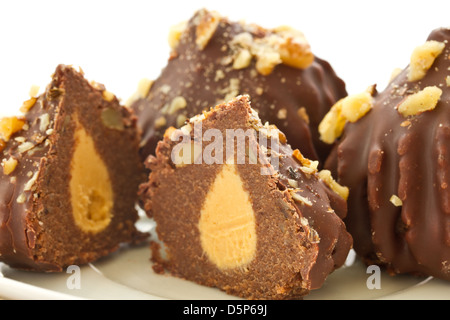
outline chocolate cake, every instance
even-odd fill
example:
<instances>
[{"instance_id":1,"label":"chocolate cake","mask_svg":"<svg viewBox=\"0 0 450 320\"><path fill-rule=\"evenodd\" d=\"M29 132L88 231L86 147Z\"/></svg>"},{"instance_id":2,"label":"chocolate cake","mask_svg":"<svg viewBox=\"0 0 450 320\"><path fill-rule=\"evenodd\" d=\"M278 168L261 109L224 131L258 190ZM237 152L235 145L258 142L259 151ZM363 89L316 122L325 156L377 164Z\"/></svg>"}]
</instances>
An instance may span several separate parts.
<instances>
[{"instance_id":1,"label":"chocolate cake","mask_svg":"<svg viewBox=\"0 0 450 320\"><path fill-rule=\"evenodd\" d=\"M78 72L71 67L60 65L56 69L50 84L42 95L37 96L37 90L32 89L31 98L22 105L23 116L4 118L0 121L0 129L2 156L0 175L0 261L16 268L35 271L58 272L70 265L79 265L91 262L116 250L123 243L138 241L144 235L137 231L135 224L138 217L135 206L139 184L143 181L143 167L138 154L139 138L135 118L129 110L121 106L115 96L98 84L91 84Z\"/></svg>"},{"instance_id":2,"label":"chocolate cake","mask_svg":"<svg viewBox=\"0 0 450 320\"><path fill-rule=\"evenodd\" d=\"M154 154L157 143L163 136L166 129L172 126L178 128L184 125L185 120L196 115L219 103L226 102L239 95L249 95L263 122L267 121L275 125L286 134L292 146L300 149L305 156L311 159L324 161L330 150L330 146L320 141L317 126L333 104L339 99L346 96L345 84L335 73L329 63L315 56L311 51L310 46L302 33L286 26L269 30L256 25L230 21L215 12L200 10L186 23L182 23L171 30L169 38L172 49L172 53L167 65L155 81L142 81L131 105L138 117L138 125L143 131L141 154L143 161L150 154Z\"/></svg>"},{"instance_id":3,"label":"chocolate cake","mask_svg":"<svg viewBox=\"0 0 450 320\"><path fill-rule=\"evenodd\" d=\"M308 294L310 290L320 288L329 274L344 263L352 244L352 240L341 219L346 216L346 200L349 191L335 182L328 171L317 171L318 162L305 158L298 149L292 150L283 133L273 125L263 125L255 111L251 108L248 96L241 96L192 118L180 129L170 128L166 132L163 140L158 143L155 156L150 156L145 163L151 171L148 182L142 184L140 192L148 216L154 218L159 241L152 245L154 270L160 272L167 270L173 275L207 286L216 287L230 294L249 299L289 299L300 298Z\"/></svg>"},{"instance_id":4,"label":"chocolate cake","mask_svg":"<svg viewBox=\"0 0 450 320\"><path fill-rule=\"evenodd\" d=\"M335 147L325 166L335 173L339 183L349 187L348 214L345 222L354 239L356 252L369 264L384 265L392 274L407 273L425 275L450 280L450 44L450 29L435 29L425 43L414 50L409 66L396 73L385 90L378 93L373 85L366 93L345 98L334 106L321 125L322 139L332 142L337 139ZM352 114L354 118L349 120L348 114Z\"/></svg>"}]
</instances>

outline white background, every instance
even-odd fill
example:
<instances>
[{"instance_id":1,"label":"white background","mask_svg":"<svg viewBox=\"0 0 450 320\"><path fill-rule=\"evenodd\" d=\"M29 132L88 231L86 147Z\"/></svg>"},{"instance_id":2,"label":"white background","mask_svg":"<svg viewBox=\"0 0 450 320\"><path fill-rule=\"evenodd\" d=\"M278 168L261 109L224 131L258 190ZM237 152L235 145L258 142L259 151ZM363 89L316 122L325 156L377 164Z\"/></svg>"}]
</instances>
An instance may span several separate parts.
<instances>
[{"instance_id":1,"label":"white background","mask_svg":"<svg viewBox=\"0 0 450 320\"><path fill-rule=\"evenodd\" d=\"M349 93L356 93L377 82L379 91L384 88L394 68L407 66L412 49L423 43L434 28L450 26L450 0L402 0L358 1L354 0L314 1L261 0L257 1L239 0L204 1L200 0L173 1L168 0L152 1L135 0L121 1L80 0L76 1L12 1L0 0L0 114L16 114L23 101L28 98L29 87L39 85L43 91L57 65L63 63L82 67L87 78L105 84L106 88L125 102L135 90L140 78L156 78L166 63L169 52L167 37L170 26L187 19L198 9L203 7L217 11L233 20L245 20L268 28L283 25L289 25L304 32L312 47L314 53L330 62L340 77L346 81Z\"/></svg>"}]
</instances>

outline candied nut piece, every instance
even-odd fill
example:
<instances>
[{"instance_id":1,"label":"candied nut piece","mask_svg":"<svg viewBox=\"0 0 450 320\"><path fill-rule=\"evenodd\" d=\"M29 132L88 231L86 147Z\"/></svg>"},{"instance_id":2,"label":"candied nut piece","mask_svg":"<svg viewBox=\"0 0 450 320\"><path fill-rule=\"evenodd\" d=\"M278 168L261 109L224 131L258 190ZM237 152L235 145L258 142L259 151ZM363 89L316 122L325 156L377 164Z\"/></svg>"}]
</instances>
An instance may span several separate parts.
<instances>
[{"instance_id":1,"label":"candied nut piece","mask_svg":"<svg viewBox=\"0 0 450 320\"><path fill-rule=\"evenodd\" d=\"M17 166L18 162L15 158L11 157L10 158L2 160L3 171L5 175L9 175L10 174L14 171Z\"/></svg>"},{"instance_id":2,"label":"candied nut piece","mask_svg":"<svg viewBox=\"0 0 450 320\"><path fill-rule=\"evenodd\" d=\"M105 90L102 92L102 96L105 101L110 102L115 98L115 95L112 93L106 90Z\"/></svg>"},{"instance_id":3,"label":"candied nut piece","mask_svg":"<svg viewBox=\"0 0 450 320\"><path fill-rule=\"evenodd\" d=\"M319 125L319 131L321 138L325 143L332 144L335 140L341 136L347 121L354 123L366 115L373 107L373 95L375 91L375 86L370 86L367 90L361 93L348 96L338 101L330 110Z\"/></svg>"},{"instance_id":4,"label":"candied nut piece","mask_svg":"<svg viewBox=\"0 0 450 320\"><path fill-rule=\"evenodd\" d=\"M4 150L6 146L6 142L2 139L0 139L0 152Z\"/></svg>"},{"instance_id":5,"label":"candied nut piece","mask_svg":"<svg viewBox=\"0 0 450 320\"><path fill-rule=\"evenodd\" d=\"M440 99L442 94L442 90L435 86L427 87L420 91L405 98L397 107L399 112L405 117L416 115L426 111L433 110L436 106Z\"/></svg>"},{"instance_id":6,"label":"candied nut piece","mask_svg":"<svg viewBox=\"0 0 450 320\"><path fill-rule=\"evenodd\" d=\"M184 97L180 96L177 96L172 100L170 104L165 105L165 107L161 110L163 114L167 114L171 115L182 109L186 108L187 104L187 103Z\"/></svg>"},{"instance_id":7,"label":"candied nut piece","mask_svg":"<svg viewBox=\"0 0 450 320\"><path fill-rule=\"evenodd\" d=\"M196 44L201 51L206 47L216 30L220 21L220 15L215 12L208 12L205 10L203 10L201 15L199 16L200 20L197 25L196 30Z\"/></svg>"},{"instance_id":8,"label":"candied nut piece","mask_svg":"<svg viewBox=\"0 0 450 320\"><path fill-rule=\"evenodd\" d=\"M401 207L403 204L402 200L397 196L396 195L392 195L390 199L390 202L397 207Z\"/></svg>"},{"instance_id":9,"label":"candied nut piece","mask_svg":"<svg viewBox=\"0 0 450 320\"><path fill-rule=\"evenodd\" d=\"M325 116L319 125L320 139L324 142L329 144L333 144L335 140L341 136L345 127L346 119L342 114L342 104L343 98L335 104Z\"/></svg>"},{"instance_id":10,"label":"candied nut piece","mask_svg":"<svg viewBox=\"0 0 450 320\"><path fill-rule=\"evenodd\" d=\"M136 92L131 96L128 99L125 104L129 108L136 100L147 97L152 86L154 82L155 81L145 78L144 78L139 81Z\"/></svg>"},{"instance_id":11,"label":"candied nut piece","mask_svg":"<svg viewBox=\"0 0 450 320\"><path fill-rule=\"evenodd\" d=\"M171 27L169 31L168 41L171 48L174 50L176 49L179 43L182 34L186 28L187 26L187 21L183 21Z\"/></svg>"},{"instance_id":12,"label":"candied nut piece","mask_svg":"<svg viewBox=\"0 0 450 320\"><path fill-rule=\"evenodd\" d=\"M138 84L137 92L141 98L148 96L148 94L154 82L155 81L145 78L144 78L140 80Z\"/></svg>"},{"instance_id":13,"label":"candied nut piece","mask_svg":"<svg viewBox=\"0 0 450 320\"><path fill-rule=\"evenodd\" d=\"M342 101L342 116L346 118L348 121L353 123L357 121L361 118L368 112L372 109L373 101L372 95L368 92L364 92L362 93L349 96Z\"/></svg>"},{"instance_id":14,"label":"candied nut piece","mask_svg":"<svg viewBox=\"0 0 450 320\"><path fill-rule=\"evenodd\" d=\"M12 117L6 117L1 119L0 122L0 134L3 140L8 141L13 134L21 130L25 124L25 120L14 116Z\"/></svg>"},{"instance_id":15,"label":"candied nut piece","mask_svg":"<svg viewBox=\"0 0 450 320\"><path fill-rule=\"evenodd\" d=\"M26 100L20 108L20 111L24 113L27 113L35 104L37 100L37 95L38 97L40 87L35 85L33 85L30 89L29 93L30 99Z\"/></svg>"},{"instance_id":16,"label":"candied nut piece","mask_svg":"<svg viewBox=\"0 0 450 320\"><path fill-rule=\"evenodd\" d=\"M256 69L261 75L265 75L266 76L272 73L273 69L279 64L283 62L282 61L279 52L278 52L272 48L268 47L261 47L256 53L257 60L256 65Z\"/></svg>"},{"instance_id":17,"label":"candied nut piece","mask_svg":"<svg viewBox=\"0 0 450 320\"><path fill-rule=\"evenodd\" d=\"M252 58L252 56L249 50L245 49L243 49L239 51L233 63L233 69L237 70L246 68L247 67L250 65Z\"/></svg>"},{"instance_id":18,"label":"candied nut piece","mask_svg":"<svg viewBox=\"0 0 450 320\"><path fill-rule=\"evenodd\" d=\"M27 113L35 104L38 98L32 97L31 98L23 102L23 103L19 110L23 113Z\"/></svg>"},{"instance_id":19,"label":"candied nut piece","mask_svg":"<svg viewBox=\"0 0 450 320\"><path fill-rule=\"evenodd\" d=\"M320 179L324 181L334 192L340 196L345 200L347 200L349 195L349 190L347 187L343 186L336 182L332 176L331 172L328 170L323 170L318 173Z\"/></svg>"},{"instance_id":20,"label":"candied nut piece","mask_svg":"<svg viewBox=\"0 0 450 320\"><path fill-rule=\"evenodd\" d=\"M162 117L157 118L154 123L155 127L156 129L157 127L157 129L165 126L167 122L166 118L164 116L160 116Z\"/></svg>"},{"instance_id":21,"label":"candied nut piece","mask_svg":"<svg viewBox=\"0 0 450 320\"><path fill-rule=\"evenodd\" d=\"M312 174L313 173L317 172L318 162L319 161L312 161L304 157L301 152L297 149L295 150L294 150L292 155L295 159L299 161L299 163L304 167L300 168L306 173ZM310 169L308 170L304 170L305 168Z\"/></svg>"},{"instance_id":22,"label":"candied nut piece","mask_svg":"<svg viewBox=\"0 0 450 320\"><path fill-rule=\"evenodd\" d=\"M445 43L440 42L432 40L426 42L422 45L417 47L413 52L411 57L410 66L408 77L408 81L416 81L422 79L425 75L428 70L433 64L435 60L442 52L445 47Z\"/></svg>"},{"instance_id":23,"label":"candied nut piece","mask_svg":"<svg viewBox=\"0 0 450 320\"><path fill-rule=\"evenodd\" d=\"M305 37L303 33L292 28L288 27L280 27L274 30L282 36L283 40L279 47L279 51L281 59L283 63L292 67L300 69L305 69L311 65L314 60L314 56L311 50L310 46Z\"/></svg>"}]
</instances>

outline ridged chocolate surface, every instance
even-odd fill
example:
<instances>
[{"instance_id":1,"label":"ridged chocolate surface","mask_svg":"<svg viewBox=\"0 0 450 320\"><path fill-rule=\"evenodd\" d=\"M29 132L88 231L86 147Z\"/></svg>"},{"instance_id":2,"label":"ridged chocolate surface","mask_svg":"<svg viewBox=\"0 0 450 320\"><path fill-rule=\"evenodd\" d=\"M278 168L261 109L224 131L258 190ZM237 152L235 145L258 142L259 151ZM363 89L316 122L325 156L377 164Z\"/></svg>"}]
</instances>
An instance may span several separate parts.
<instances>
[{"instance_id":1,"label":"ridged chocolate surface","mask_svg":"<svg viewBox=\"0 0 450 320\"><path fill-rule=\"evenodd\" d=\"M178 141L172 141L167 135L158 145L155 157L149 157L146 163L151 171L149 181L140 187L147 214L155 219L157 225L156 230L168 254L168 259L163 259L157 253L153 257L158 270L161 265L174 275L209 286L217 287L229 293L250 299L276 299L301 298L311 290L320 288L329 274L344 263L352 244L352 240L341 219L346 216L346 202L313 172L306 173L301 170L306 170L293 155L293 149L284 141L272 140L266 151L260 144L257 150L261 156L257 164L252 164L248 155L244 164L237 164L237 170L250 197L256 221L257 250L255 258L246 266L223 271L216 267L202 250L198 225L205 198L223 165L219 164L192 164L176 168L171 159L171 154ZM265 127L252 115L247 97L241 97L226 104L220 105L207 114L202 123L203 130L214 129L225 135L227 129L250 130L252 139L257 139L266 134ZM268 159L277 149L280 162L278 168L272 166ZM261 175L262 166L271 171L270 175ZM203 150L211 144L204 141ZM193 131L190 138L195 139Z\"/></svg>"},{"instance_id":2,"label":"ridged chocolate surface","mask_svg":"<svg viewBox=\"0 0 450 320\"><path fill-rule=\"evenodd\" d=\"M232 49L236 36L247 33L256 39L269 38L273 32L257 26L228 21L222 17L216 30L204 49L200 50L196 43L196 29L201 16L209 13L200 10L188 23L187 27L181 35L179 42L167 65L151 88L147 97L137 100L132 106L138 116L138 125L143 130L142 147L141 151L143 159L150 154L154 154L157 142L161 139L166 128L171 126L180 127L179 119L190 118L213 106L242 94L249 95L263 122L267 121L279 127L286 135L294 148L299 148L306 157L314 160L319 159L323 161L331 148L319 140L317 127L322 118L336 101L346 95L345 84L335 73L329 63L317 57L309 67L303 70L283 64L278 64L270 74L262 75L255 69L255 59L245 68L237 70L232 67L233 57L236 53ZM163 108L177 97L183 97L187 103L185 108L172 114L165 113Z\"/></svg>"},{"instance_id":3,"label":"ridged chocolate surface","mask_svg":"<svg viewBox=\"0 0 450 320\"><path fill-rule=\"evenodd\" d=\"M342 138L325 165L335 171L340 183L350 188L350 195L348 204L349 212L345 222L354 239L356 251L365 258L368 263L380 263L386 265L392 273L414 273L434 276L450 281L450 92L448 76L450 75L450 29L437 29L432 32L428 39L445 43L445 48L428 71L423 79L412 82L408 81L408 67L395 78L391 82L385 90L375 95L374 107L366 116L354 124L347 124ZM405 118L395 109L406 97L429 86L436 86L442 90L442 95L435 109ZM394 195L398 196L404 204L400 207L394 206L389 199Z\"/></svg>"}]
</instances>

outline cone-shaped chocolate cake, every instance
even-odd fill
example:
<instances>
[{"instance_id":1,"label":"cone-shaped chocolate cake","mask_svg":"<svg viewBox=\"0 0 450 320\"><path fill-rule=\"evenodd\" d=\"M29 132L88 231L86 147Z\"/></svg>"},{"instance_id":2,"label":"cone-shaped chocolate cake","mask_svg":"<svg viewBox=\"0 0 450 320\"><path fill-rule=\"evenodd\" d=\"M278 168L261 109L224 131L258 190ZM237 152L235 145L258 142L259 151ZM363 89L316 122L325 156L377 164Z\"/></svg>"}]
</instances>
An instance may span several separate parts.
<instances>
[{"instance_id":1,"label":"cone-shaped chocolate cake","mask_svg":"<svg viewBox=\"0 0 450 320\"><path fill-rule=\"evenodd\" d=\"M191 118L182 129L169 129L157 147L156 157L150 156L146 163L151 171L148 182L141 185L141 193L147 214L155 219L157 235L164 246L162 254L157 245L153 246L154 269L160 271L166 269L173 275L204 285L220 288L230 294L249 299L277 299L300 298L308 294L310 290L320 288L329 274L344 263L352 244L351 236L347 232L341 218L345 217L347 189L337 184L331 177L329 171L317 171L318 162L305 159L299 150L292 150L284 134L273 125L262 125L258 115L251 107L247 96L240 96L226 104L222 104L199 116Z\"/></svg>"},{"instance_id":2,"label":"cone-shaped chocolate cake","mask_svg":"<svg viewBox=\"0 0 450 320\"><path fill-rule=\"evenodd\" d=\"M230 21L215 12L200 10L186 23L180 24L171 31L170 38L172 53L167 65L155 82L142 82L132 105L138 117L138 125L143 131L141 154L144 160L149 154L154 154L157 142L162 138L166 129L172 126L178 128L184 125L185 120L239 95L249 95L263 122L267 121L275 125L287 135L293 148L299 148L306 157L315 160L324 160L330 150L330 146L320 141L317 126L333 104L346 95L345 84L336 75L329 63L313 55L309 45L302 33L286 26L270 30L251 24Z\"/></svg>"},{"instance_id":3,"label":"cone-shaped chocolate cake","mask_svg":"<svg viewBox=\"0 0 450 320\"><path fill-rule=\"evenodd\" d=\"M120 105L116 97L99 85L92 85L78 72L71 67L60 65L55 71L51 83L40 97L34 91L30 100L26 101L21 109L25 116L4 118L0 122L2 157L2 167L0 171L0 260L16 268L37 271L61 271L69 265L88 263L117 249L121 243L130 243L143 236L134 228L138 216L135 209L138 187L142 180L143 168L138 154L139 139L135 117L125 108Z\"/></svg>"},{"instance_id":4,"label":"cone-shaped chocolate cake","mask_svg":"<svg viewBox=\"0 0 450 320\"><path fill-rule=\"evenodd\" d=\"M374 263L386 266L392 274L407 273L427 275L450 280L450 43L450 29L438 29L433 31L425 43L414 50L410 65L393 78L386 89L378 94L374 87L362 94L348 97L336 104L321 125L322 138L330 143L344 131L326 165L333 171L339 182L349 187L350 195L348 204L349 214L345 221L355 241L355 250L370 264Z\"/></svg>"}]
</instances>

